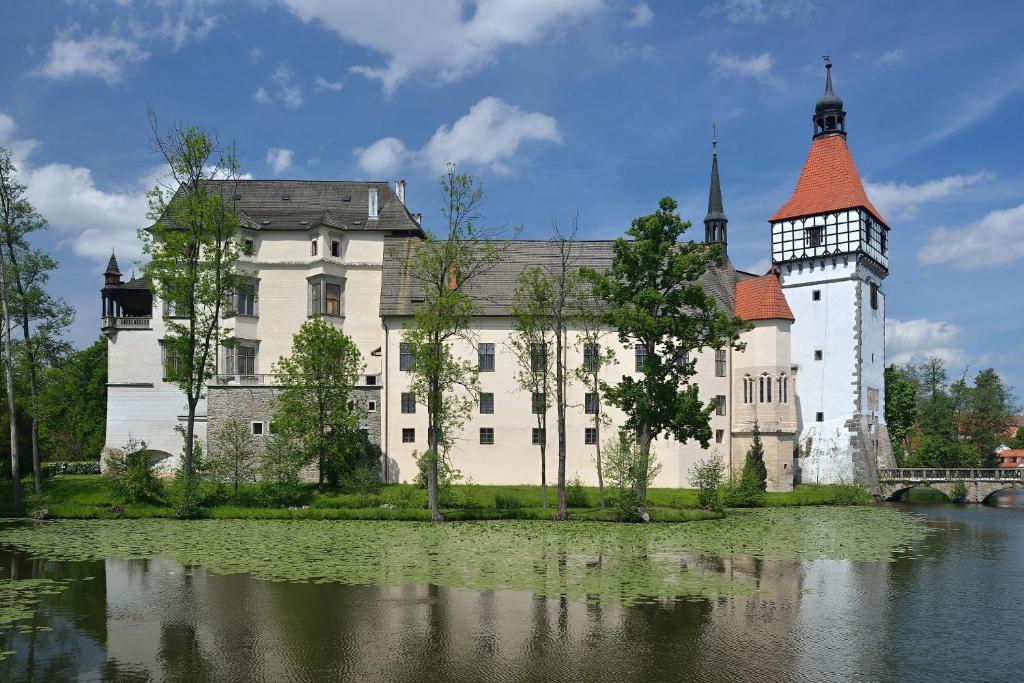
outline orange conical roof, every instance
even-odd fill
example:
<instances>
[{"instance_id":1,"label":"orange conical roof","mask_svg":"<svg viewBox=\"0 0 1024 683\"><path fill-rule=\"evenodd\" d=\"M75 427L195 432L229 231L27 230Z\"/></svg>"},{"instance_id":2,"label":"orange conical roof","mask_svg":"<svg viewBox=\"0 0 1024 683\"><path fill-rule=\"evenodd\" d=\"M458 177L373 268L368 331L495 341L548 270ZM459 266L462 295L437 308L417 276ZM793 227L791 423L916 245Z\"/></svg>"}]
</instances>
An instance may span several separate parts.
<instances>
[{"instance_id":1,"label":"orange conical roof","mask_svg":"<svg viewBox=\"0 0 1024 683\"><path fill-rule=\"evenodd\" d=\"M793 321L795 318L788 304L779 282L778 271L774 268L768 273L761 276L738 281L735 287L735 315L746 321L780 319Z\"/></svg>"},{"instance_id":2,"label":"orange conical roof","mask_svg":"<svg viewBox=\"0 0 1024 683\"><path fill-rule=\"evenodd\" d=\"M878 220L885 224L884 218L868 199L844 136L840 135L827 135L814 139L794 191L788 201L770 217L768 221L777 221L862 207L868 211Z\"/></svg>"}]
</instances>

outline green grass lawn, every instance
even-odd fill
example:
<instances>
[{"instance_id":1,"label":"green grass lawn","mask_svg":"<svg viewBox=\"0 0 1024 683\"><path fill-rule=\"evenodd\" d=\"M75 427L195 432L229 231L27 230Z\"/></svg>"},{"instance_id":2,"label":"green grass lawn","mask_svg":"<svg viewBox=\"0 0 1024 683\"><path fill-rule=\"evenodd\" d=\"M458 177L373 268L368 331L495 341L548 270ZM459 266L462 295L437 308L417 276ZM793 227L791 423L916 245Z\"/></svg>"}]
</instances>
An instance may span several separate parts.
<instances>
[{"instance_id":1,"label":"green grass lawn","mask_svg":"<svg viewBox=\"0 0 1024 683\"><path fill-rule=\"evenodd\" d=\"M294 507L268 507L262 504L257 484L242 485L237 496L227 488L204 484L209 503L202 513L209 518L234 519L354 519L429 520L425 490L412 485L398 484L382 486L378 493L321 493L311 484L304 487L302 500ZM173 517L173 509L161 501L125 504L118 497L109 481L98 475L62 475L44 481L43 505L54 518ZM548 486L548 509L543 508L540 487L533 485L501 486L475 484L454 486L442 502L445 515L451 520L496 519L551 519L556 503L556 488ZM872 496L856 487L801 485L791 492L766 494L765 506L830 505L869 504ZM718 517L716 513L696 509L696 490L656 488L649 491L650 512L655 521L688 521ZM599 509L597 487L584 487L585 500L570 508L570 519L612 521L615 517L613 509ZM0 511L10 514L9 488L3 487L0 497ZM25 491L31 491L31 481L25 480Z\"/></svg>"}]
</instances>

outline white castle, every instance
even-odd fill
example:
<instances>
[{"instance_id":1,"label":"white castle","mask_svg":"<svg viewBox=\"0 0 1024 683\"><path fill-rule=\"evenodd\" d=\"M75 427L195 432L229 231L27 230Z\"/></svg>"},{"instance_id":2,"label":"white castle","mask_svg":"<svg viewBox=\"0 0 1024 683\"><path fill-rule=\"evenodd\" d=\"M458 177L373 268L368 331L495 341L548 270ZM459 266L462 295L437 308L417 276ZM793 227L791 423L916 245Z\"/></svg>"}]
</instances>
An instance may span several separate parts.
<instances>
[{"instance_id":1,"label":"white castle","mask_svg":"<svg viewBox=\"0 0 1024 683\"><path fill-rule=\"evenodd\" d=\"M847 146L845 113L827 72L825 93L816 103L812 146L792 196L770 218L773 267L761 276L734 269L727 255L728 222L723 205L716 151L713 156L704 241L721 244L726 259L701 280L718 305L751 323L752 329L741 336L746 349L702 349L697 355L695 382L703 400L717 400L709 447L662 438L652 445L663 467L654 486L688 487L694 463L716 452L733 471L741 467L756 421L764 440L770 490L789 490L797 482L823 483L854 482L877 488L876 467L891 465L892 455L884 420L884 280L887 274L888 225L867 198ZM414 454L426 449L427 415L409 392L409 358L402 343L402 330L411 318L419 296L402 265L423 235L419 217L405 206L405 182L247 180L237 183L234 197L241 223L239 271L246 276L223 323L238 343L218 351L218 371L200 405L197 434L212 441L227 418L244 418L258 439L269 434L275 387L271 366L290 350L293 335L309 316L319 315L353 338L367 365L359 389L367 410L363 426L382 453L381 476L388 482L412 481L417 471ZM525 268L554 261L557 253L549 242L517 241L507 252L506 260L473 285L477 308L474 339L455 351L479 362L481 393L474 412L455 441L451 455L455 467L478 483L514 484L539 482L538 444L544 439L553 451L558 435L536 429L533 396L517 387L517 360L508 344L514 328L510 313L516 275ZM168 360L161 343L169 311L142 277L124 282L113 254L104 275L102 329L108 340L108 401L105 450L121 448L131 436L145 441L155 461L173 461L183 446L176 428L186 417L184 393L165 379ZM593 407L601 399L578 382L569 386L567 424L567 472L595 484ZM635 351L610 332L601 343L615 350L617 363L603 367L608 382L637 370ZM598 267L610 263L612 241L583 241L578 244L583 262ZM570 369L584 363L583 345L571 343L566 360ZM623 414L605 407L613 426L623 422Z\"/></svg>"}]
</instances>

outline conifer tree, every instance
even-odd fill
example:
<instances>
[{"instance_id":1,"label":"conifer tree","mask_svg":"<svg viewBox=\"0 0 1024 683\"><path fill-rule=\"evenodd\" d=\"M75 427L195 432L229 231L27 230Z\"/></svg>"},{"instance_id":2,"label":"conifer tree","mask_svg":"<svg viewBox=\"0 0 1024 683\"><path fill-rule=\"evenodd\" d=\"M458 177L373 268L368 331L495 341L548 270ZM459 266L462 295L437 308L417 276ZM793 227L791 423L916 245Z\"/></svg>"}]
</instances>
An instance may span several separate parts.
<instances>
[{"instance_id":1,"label":"conifer tree","mask_svg":"<svg viewBox=\"0 0 1024 683\"><path fill-rule=\"evenodd\" d=\"M758 494L763 494L767 489L767 471L764 459L764 450L758 423L755 421L753 429L751 445L747 452L741 476L741 488L746 492Z\"/></svg>"}]
</instances>

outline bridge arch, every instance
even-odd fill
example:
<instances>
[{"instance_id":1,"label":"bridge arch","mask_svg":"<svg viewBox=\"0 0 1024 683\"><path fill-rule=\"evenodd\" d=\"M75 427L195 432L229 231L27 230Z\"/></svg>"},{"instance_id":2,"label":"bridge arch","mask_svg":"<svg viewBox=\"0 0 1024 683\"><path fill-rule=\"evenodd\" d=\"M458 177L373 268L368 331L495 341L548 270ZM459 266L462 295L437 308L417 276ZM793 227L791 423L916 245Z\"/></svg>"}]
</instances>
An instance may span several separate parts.
<instances>
[{"instance_id":1,"label":"bridge arch","mask_svg":"<svg viewBox=\"0 0 1024 683\"><path fill-rule=\"evenodd\" d=\"M960 500L966 503L981 503L994 493L1011 489L1024 489L1024 469L984 468L884 468L878 470L879 486L879 497L884 500L898 500L908 490L917 486L929 486L940 491L953 500Z\"/></svg>"}]
</instances>

